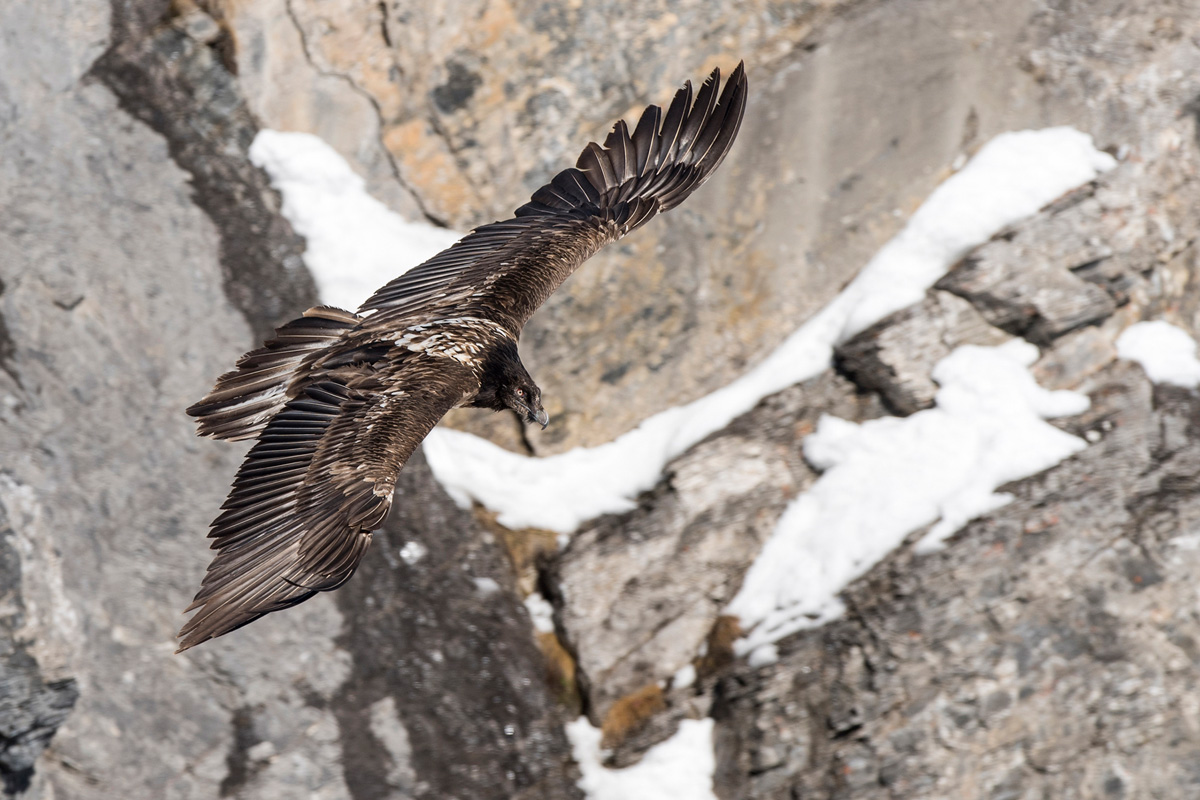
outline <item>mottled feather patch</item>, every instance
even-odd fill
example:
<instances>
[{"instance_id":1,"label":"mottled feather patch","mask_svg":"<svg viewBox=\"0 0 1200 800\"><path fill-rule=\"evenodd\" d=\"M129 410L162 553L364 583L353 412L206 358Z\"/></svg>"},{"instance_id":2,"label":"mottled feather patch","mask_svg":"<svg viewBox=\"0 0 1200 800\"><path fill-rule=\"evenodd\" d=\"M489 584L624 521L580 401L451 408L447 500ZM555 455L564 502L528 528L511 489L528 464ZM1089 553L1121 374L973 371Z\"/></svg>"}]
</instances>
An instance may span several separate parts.
<instances>
[{"instance_id":1,"label":"mottled feather patch","mask_svg":"<svg viewBox=\"0 0 1200 800\"><path fill-rule=\"evenodd\" d=\"M477 371L486 353L498 340L513 339L506 329L492 321L475 317L450 317L431 322L408 326L394 335L394 343L398 347L436 357L452 359Z\"/></svg>"}]
</instances>

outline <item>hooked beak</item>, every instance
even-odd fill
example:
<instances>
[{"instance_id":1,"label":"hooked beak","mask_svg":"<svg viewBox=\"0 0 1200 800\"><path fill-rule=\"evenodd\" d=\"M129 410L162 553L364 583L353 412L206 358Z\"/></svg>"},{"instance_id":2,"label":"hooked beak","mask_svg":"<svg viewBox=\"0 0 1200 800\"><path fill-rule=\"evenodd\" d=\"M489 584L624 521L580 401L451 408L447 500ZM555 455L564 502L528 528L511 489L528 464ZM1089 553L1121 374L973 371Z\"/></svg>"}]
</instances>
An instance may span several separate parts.
<instances>
[{"instance_id":1,"label":"hooked beak","mask_svg":"<svg viewBox=\"0 0 1200 800\"><path fill-rule=\"evenodd\" d=\"M549 421L549 417L546 411L542 409L539 409L535 411L531 409L528 415L528 421L538 423L544 431L547 426Z\"/></svg>"}]
</instances>

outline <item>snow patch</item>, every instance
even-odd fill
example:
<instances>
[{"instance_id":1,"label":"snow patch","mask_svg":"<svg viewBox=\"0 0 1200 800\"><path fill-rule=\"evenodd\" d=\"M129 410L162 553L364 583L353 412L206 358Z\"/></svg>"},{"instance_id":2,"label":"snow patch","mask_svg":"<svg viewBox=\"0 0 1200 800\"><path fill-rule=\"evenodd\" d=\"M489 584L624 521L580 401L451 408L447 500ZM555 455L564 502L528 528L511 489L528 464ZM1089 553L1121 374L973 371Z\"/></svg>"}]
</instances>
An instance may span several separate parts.
<instances>
[{"instance_id":1,"label":"snow patch","mask_svg":"<svg viewBox=\"0 0 1200 800\"><path fill-rule=\"evenodd\" d=\"M1084 441L1046 423L1043 419L1082 413L1089 405L1088 397L1071 391L1049 391L1037 385L1027 369L1038 357L1038 348L1021 339L996 347L962 346L937 364L932 376L940 384L935 407L903 418L887 417L858 424L830 416L821 419L816 432L804 441L805 456L825 474L788 506L727 609L750 633L736 645L739 653L755 652L797 630L822 624L843 612L838 593L921 527L934 524L917 546L918 551L932 551L967 521L1007 503L1012 497L995 493L995 487L1042 471L1087 446Z\"/></svg>"},{"instance_id":2,"label":"snow patch","mask_svg":"<svg viewBox=\"0 0 1200 800\"><path fill-rule=\"evenodd\" d=\"M1089 135L1062 127L1003 134L990 141L964 168L938 187L915 213L904 230L884 246L839 296L786 340L773 354L738 380L688 405L672 408L648 418L639 427L606 444L539 459L514 454L469 434L437 428L424 443L425 454L436 477L461 506L476 502L498 512L498 522L510 527L538 527L566 534L598 515L632 510L638 494L655 486L667 462L748 410L765 397L820 373L829 366L834 345L895 311L912 304L965 253L1005 227L1039 210L1042 206L1115 165L1112 157L1095 149Z\"/></svg>"},{"instance_id":3,"label":"snow patch","mask_svg":"<svg viewBox=\"0 0 1200 800\"><path fill-rule=\"evenodd\" d=\"M656 414L635 429L607 444L540 459L513 454L470 434L437 427L425 441L424 452L437 479L461 506L477 502L498 513L498 522L512 528L537 527L568 535L589 518L633 509L638 494L655 486L667 462L755 405L760 399L820 373L829 365L834 345L892 312L914 303L963 254L1006 226L1039 210L1042 206L1115 165L1113 158L1095 149L1089 136L1071 128L1062 127L1000 134L929 196L901 233L886 244L837 298L785 341L772 355L737 381L697 401ZM458 234L402 219L366 193L363 182L330 146L310 134L260 131L250 151L252 161L266 170L284 198L283 213L308 242L305 259L317 282L323 302L354 309L378 287L458 240Z\"/></svg>"},{"instance_id":4,"label":"snow patch","mask_svg":"<svg viewBox=\"0 0 1200 800\"><path fill-rule=\"evenodd\" d=\"M823 622L841 611L837 593L917 528L935 523L919 548L932 549L969 519L1008 501L994 487L1047 468L1085 444L1041 421L1045 418L1082 411L1087 399L1069 392L1047 392L1036 385L1025 369L1037 355L1033 346L1015 341L1000 348L962 347L937 366L938 407L909 416L856 424L827 417L805 444L806 456L827 471L811 490L791 504L730 607L752 634L740 643L743 653L758 648L763 661L774 651L766 646L794 630ZM901 232L882 248L843 292L744 377L695 402L656 414L628 433L607 444L540 459L516 455L469 434L438 428L425 440L425 453L436 477L461 506L476 501L493 510L504 526L548 528L566 536L589 518L633 509L637 495L656 484L667 462L773 393L820 374L830 363L834 346L885 316L921 300L924 292L972 247L1116 164L1084 134L1069 127L1001 134L932 193ZM454 243L458 234L402 220L366 193L363 182L330 147L311 135L262 131L250 151L253 162L267 170L284 199L283 213L309 242L305 256L325 302L353 309L384 283ZM1163 322L1127 330L1121 355L1141 360L1152 378L1198 384L1200 371L1189 336ZM863 502L865 487L871 487L871 502Z\"/></svg>"},{"instance_id":5,"label":"snow patch","mask_svg":"<svg viewBox=\"0 0 1200 800\"><path fill-rule=\"evenodd\" d=\"M1168 543L1181 550L1194 551L1200 551L1200 534L1186 534L1168 539Z\"/></svg>"},{"instance_id":6,"label":"snow patch","mask_svg":"<svg viewBox=\"0 0 1200 800\"><path fill-rule=\"evenodd\" d=\"M776 646L772 643L766 643L758 646L749 652L747 662L750 667L755 669L776 663L779 659L779 654Z\"/></svg>"},{"instance_id":7,"label":"snow patch","mask_svg":"<svg viewBox=\"0 0 1200 800\"><path fill-rule=\"evenodd\" d=\"M427 548L418 541L412 540L407 542L400 548L398 552L402 560L411 567L418 563L428 552Z\"/></svg>"},{"instance_id":8,"label":"snow patch","mask_svg":"<svg viewBox=\"0 0 1200 800\"><path fill-rule=\"evenodd\" d=\"M696 669L692 663L688 663L674 673L671 680L671 689L685 689L691 687L695 683L697 676Z\"/></svg>"},{"instance_id":9,"label":"snow patch","mask_svg":"<svg viewBox=\"0 0 1200 800\"><path fill-rule=\"evenodd\" d=\"M553 619L553 607L540 592L535 591L525 598L524 603L536 632L541 633L556 633Z\"/></svg>"},{"instance_id":10,"label":"snow patch","mask_svg":"<svg viewBox=\"0 0 1200 800\"><path fill-rule=\"evenodd\" d=\"M405 220L367 193L365 184L338 153L318 137L305 133L261 130L248 150L251 162L266 171L283 198L282 213L307 242L304 260L313 275L322 303L350 310L357 309L376 289L455 243L463 234Z\"/></svg>"},{"instance_id":11,"label":"snow patch","mask_svg":"<svg viewBox=\"0 0 1200 800\"><path fill-rule=\"evenodd\" d=\"M497 581L489 577L477 577L472 579L478 593L486 597L501 592L501 587Z\"/></svg>"},{"instance_id":12,"label":"snow patch","mask_svg":"<svg viewBox=\"0 0 1200 800\"><path fill-rule=\"evenodd\" d=\"M1118 354L1121 358L1139 363L1151 381L1195 388L1200 384L1200 360L1196 358L1197 343L1186 331L1164 320L1134 323L1117 338L1116 345Z\"/></svg>"},{"instance_id":13,"label":"snow patch","mask_svg":"<svg viewBox=\"0 0 1200 800\"><path fill-rule=\"evenodd\" d=\"M591 800L716 800L712 785L715 762L712 743L713 719L683 720L676 734L647 751L640 763L624 769L607 769L602 764L603 753L600 748L601 731L590 724L585 716L566 726L566 732L583 776L577 784Z\"/></svg>"}]
</instances>

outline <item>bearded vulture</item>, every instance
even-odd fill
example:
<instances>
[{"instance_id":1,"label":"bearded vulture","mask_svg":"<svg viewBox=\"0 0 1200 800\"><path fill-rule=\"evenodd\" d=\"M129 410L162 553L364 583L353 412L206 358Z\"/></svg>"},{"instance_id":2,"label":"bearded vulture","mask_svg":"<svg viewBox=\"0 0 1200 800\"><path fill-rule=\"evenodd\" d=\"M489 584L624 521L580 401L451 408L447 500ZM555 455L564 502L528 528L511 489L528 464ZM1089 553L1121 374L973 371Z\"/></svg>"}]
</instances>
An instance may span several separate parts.
<instances>
[{"instance_id":1,"label":"bearded vulture","mask_svg":"<svg viewBox=\"0 0 1200 800\"><path fill-rule=\"evenodd\" d=\"M520 360L517 345L522 328L536 309L591 255L683 201L711 175L728 153L742 121L748 87L741 63L718 94L721 72L714 70L694 97L690 81L677 93L666 112L649 105L631 135L624 121L618 121L602 146L590 142L573 168L560 172L509 219L478 228L450 248L381 287L356 313L320 306L278 329L272 341L242 357L205 398L186 411L198 420L198 434L226 440L256 439L209 534L217 552L188 611L198 610L179 633L181 651L338 586L350 578L389 511L398 474L414 450L445 413L458 405L514 410L527 422L547 425L540 392Z\"/></svg>"}]
</instances>

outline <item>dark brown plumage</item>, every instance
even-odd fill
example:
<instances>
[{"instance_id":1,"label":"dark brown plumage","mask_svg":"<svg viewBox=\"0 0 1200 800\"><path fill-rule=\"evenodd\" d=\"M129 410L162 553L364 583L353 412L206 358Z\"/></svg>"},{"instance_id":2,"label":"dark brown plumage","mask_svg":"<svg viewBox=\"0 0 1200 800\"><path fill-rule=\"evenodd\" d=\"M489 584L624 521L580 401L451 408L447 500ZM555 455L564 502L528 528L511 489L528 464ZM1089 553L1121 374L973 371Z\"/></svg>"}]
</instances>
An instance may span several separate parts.
<instances>
[{"instance_id":1,"label":"dark brown plumage","mask_svg":"<svg viewBox=\"0 0 1200 800\"><path fill-rule=\"evenodd\" d=\"M231 440L256 439L210 532L216 555L189 610L199 610L179 633L181 651L341 584L351 576L389 510L397 476L412 452L447 411L458 405L517 410L527 422L547 423L540 391L519 360L516 341L529 317L580 264L601 248L683 201L710 176L726 155L738 131L747 99L744 69L739 64L718 96L720 73L715 69L693 100L690 82L676 94L665 115L658 106L648 106L632 134L620 120L601 146L590 142L574 167L558 174L510 219L478 228L458 243L379 289L356 313L317 306L278 330L275 338L240 359L235 370L222 376L210 394L189 409L202 435Z\"/></svg>"}]
</instances>

